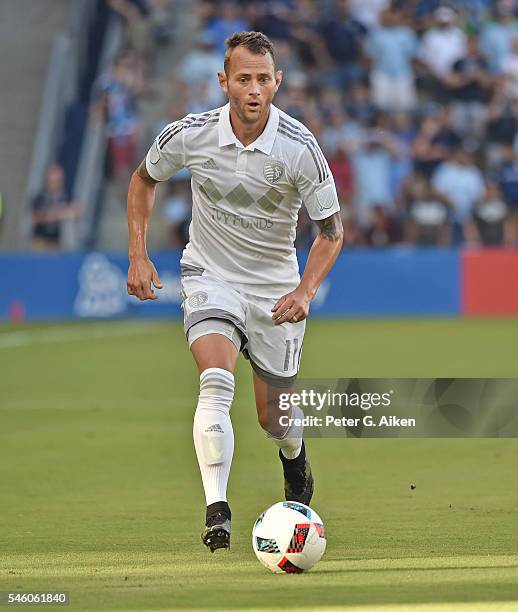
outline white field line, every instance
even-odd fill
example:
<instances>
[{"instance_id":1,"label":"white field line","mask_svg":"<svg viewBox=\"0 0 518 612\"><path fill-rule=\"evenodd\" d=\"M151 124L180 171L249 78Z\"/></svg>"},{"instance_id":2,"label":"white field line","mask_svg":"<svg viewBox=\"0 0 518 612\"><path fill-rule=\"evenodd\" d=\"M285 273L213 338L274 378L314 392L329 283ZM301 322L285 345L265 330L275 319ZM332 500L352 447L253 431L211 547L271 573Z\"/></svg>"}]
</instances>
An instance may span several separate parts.
<instances>
[{"instance_id":1,"label":"white field line","mask_svg":"<svg viewBox=\"0 0 518 612\"><path fill-rule=\"evenodd\" d=\"M102 324L93 326L60 328L61 329L46 329L30 331L16 331L0 334L0 350L42 344L63 343L76 341L89 340L135 335L140 334L153 333L159 325L151 323L129 323L125 322L120 324Z\"/></svg>"}]
</instances>

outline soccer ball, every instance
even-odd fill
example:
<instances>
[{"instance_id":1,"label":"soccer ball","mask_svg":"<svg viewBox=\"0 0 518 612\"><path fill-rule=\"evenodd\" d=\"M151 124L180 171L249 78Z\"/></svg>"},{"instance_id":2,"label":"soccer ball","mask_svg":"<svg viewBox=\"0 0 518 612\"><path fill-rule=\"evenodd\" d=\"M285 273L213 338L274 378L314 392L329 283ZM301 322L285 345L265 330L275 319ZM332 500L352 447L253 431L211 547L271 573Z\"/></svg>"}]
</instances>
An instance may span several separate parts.
<instances>
[{"instance_id":1,"label":"soccer ball","mask_svg":"<svg viewBox=\"0 0 518 612\"><path fill-rule=\"evenodd\" d=\"M326 548L326 540L323 522L316 512L302 503L291 501L277 502L260 515L254 525L252 532L252 543L255 554L261 563L273 573L300 573L313 567L321 558Z\"/></svg>"}]
</instances>

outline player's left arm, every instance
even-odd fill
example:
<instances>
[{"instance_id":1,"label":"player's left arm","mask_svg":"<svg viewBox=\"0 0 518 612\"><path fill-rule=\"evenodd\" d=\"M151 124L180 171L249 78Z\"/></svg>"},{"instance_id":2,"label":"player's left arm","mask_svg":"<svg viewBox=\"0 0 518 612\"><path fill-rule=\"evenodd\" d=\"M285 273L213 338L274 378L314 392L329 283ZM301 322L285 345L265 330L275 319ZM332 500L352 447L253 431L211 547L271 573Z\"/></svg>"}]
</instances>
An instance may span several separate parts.
<instances>
[{"instance_id":1,"label":"player's left arm","mask_svg":"<svg viewBox=\"0 0 518 612\"><path fill-rule=\"evenodd\" d=\"M301 157L298 187L310 215L319 227L319 232L312 245L303 275L297 289L279 298L272 310L272 318L276 325L288 322L295 323L307 318L311 302L315 296L320 285L333 265L341 250L343 242L343 229L339 205L333 178L326 161L318 147L313 146L311 151L308 147Z\"/></svg>"},{"instance_id":2,"label":"player's left arm","mask_svg":"<svg viewBox=\"0 0 518 612\"><path fill-rule=\"evenodd\" d=\"M304 272L299 285L295 290L281 297L277 302L272 310L273 314L273 319L276 324L281 324L285 322L296 322L304 320L308 316L310 305L319 287L333 265L341 250L343 241L343 228L340 213L336 212L330 217L316 222L319 227L319 232L311 248Z\"/></svg>"}]
</instances>

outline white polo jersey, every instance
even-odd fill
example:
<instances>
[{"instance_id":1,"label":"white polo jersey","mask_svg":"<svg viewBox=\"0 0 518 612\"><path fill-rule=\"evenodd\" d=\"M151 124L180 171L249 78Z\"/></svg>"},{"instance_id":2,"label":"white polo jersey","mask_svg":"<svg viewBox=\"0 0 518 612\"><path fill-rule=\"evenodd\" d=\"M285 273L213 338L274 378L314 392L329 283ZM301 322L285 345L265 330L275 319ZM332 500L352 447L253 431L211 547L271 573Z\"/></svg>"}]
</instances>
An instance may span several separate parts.
<instances>
[{"instance_id":1,"label":"white polo jersey","mask_svg":"<svg viewBox=\"0 0 518 612\"><path fill-rule=\"evenodd\" d=\"M181 265L186 268L202 268L248 293L262 297L279 297L297 286L300 279L294 244L299 207L304 203L312 220L322 220L340 210L333 178L326 161L313 135L300 123L272 105L265 129L254 142L244 147L232 132L228 105L200 114L192 114L167 126L155 140L146 157L147 172L154 179L162 182L184 167L190 169L193 206L188 243L183 253Z\"/></svg>"}]
</instances>

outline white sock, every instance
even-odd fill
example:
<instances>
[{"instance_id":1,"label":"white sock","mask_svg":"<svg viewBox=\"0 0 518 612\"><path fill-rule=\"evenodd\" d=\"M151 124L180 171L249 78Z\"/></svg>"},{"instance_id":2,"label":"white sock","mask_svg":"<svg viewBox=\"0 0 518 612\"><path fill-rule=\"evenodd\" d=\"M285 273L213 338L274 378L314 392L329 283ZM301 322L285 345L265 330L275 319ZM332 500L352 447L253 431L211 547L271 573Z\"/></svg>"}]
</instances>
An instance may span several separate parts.
<instances>
[{"instance_id":1,"label":"white sock","mask_svg":"<svg viewBox=\"0 0 518 612\"><path fill-rule=\"evenodd\" d=\"M281 450L282 455L289 460L297 458L301 451L302 446L303 426L293 424L289 426L281 437L276 437L269 434L268 435ZM292 418L302 419L304 415L303 411L297 406L292 406L289 415Z\"/></svg>"},{"instance_id":2,"label":"white sock","mask_svg":"<svg viewBox=\"0 0 518 612\"><path fill-rule=\"evenodd\" d=\"M193 435L196 453L200 469L207 505L220 501L227 501L227 486L234 448L234 438L230 414L230 410L234 393L234 377L232 373L220 368L210 368L203 371L200 376L200 392L196 411L194 416Z\"/></svg>"}]
</instances>

